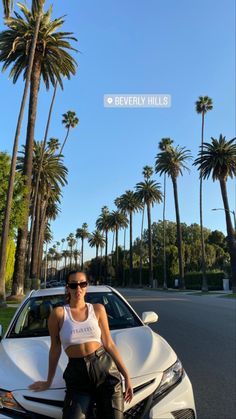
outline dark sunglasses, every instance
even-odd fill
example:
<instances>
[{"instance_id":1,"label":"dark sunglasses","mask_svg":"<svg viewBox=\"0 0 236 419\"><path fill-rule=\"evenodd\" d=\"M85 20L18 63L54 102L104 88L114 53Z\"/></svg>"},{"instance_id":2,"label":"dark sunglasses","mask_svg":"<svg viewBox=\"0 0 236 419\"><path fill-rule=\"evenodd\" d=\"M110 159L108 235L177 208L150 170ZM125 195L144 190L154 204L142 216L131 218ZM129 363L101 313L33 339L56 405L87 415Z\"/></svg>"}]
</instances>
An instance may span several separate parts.
<instances>
[{"instance_id":1,"label":"dark sunglasses","mask_svg":"<svg viewBox=\"0 0 236 419\"><path fill-rule=\"evenodd\" d=\"M76 282L68 283L67 286L71 289L77 289L78 287L82 288L86 288L88 284L88 282L87 281L84 281L80 282Z\"/></svg>"}]
</instances>

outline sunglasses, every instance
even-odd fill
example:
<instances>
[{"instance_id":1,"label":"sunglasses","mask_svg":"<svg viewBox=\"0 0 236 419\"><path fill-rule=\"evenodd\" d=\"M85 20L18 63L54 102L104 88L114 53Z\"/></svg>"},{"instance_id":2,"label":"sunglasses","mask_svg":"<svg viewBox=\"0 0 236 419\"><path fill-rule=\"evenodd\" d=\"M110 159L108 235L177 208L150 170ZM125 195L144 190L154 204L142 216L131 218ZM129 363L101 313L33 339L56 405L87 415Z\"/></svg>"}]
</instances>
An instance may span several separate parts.
<instances>
[{"instance_id":1,"label":"sunglasses","mask_svg":"<svg viewBox=\"0 0 236 419\"><path fill-rule=\"evenodd\" d=\"M87 281L84 281L80 282L76 282L68 283L67 286L71 289L77 289L78 287L82 288L86 288L88 284L88 282Z\"/></svg>"}]
</instances>

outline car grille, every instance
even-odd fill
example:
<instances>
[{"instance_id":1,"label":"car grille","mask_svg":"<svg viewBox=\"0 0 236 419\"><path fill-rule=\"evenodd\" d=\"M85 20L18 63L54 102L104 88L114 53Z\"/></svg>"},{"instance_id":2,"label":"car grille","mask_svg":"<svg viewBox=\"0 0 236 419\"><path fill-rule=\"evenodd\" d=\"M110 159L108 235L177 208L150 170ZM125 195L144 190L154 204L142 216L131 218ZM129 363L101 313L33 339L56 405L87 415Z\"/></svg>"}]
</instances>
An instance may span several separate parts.
<instances>
[{"instance_id":1,"label":"car grille","mask_svg":"<svg viewBox=\"0 0 236 419\"><path fill-rule=\"evenodd\" d=\"M179 410L171 412L175 419L195 419L195 415L193 410L191 409L181 409L183 410Z\"/></svg>"},{"instance_id":2,"label":"car grille","mask_svg":"<svg viewBox=\"0 0 236 419\"><path fill-rule=\"evenodd\" d=\"M146 410L147 405L149 401L149 397L147 397L147 398L141 401L131 408L124 412L124 418L126 419L130 419L134 418L141 419L143 416Z\"/></svg>"}]
</instances>

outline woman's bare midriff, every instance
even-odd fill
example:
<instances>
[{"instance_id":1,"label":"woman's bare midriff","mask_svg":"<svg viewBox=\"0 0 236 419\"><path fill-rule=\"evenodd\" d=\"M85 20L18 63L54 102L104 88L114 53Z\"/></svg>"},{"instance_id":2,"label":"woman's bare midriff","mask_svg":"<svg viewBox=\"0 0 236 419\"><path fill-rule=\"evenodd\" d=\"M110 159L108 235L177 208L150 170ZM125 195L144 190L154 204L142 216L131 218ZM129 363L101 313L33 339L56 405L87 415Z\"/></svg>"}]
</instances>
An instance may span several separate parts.
<instances>
[{"instance_id":1,"label":"woman's bare midriff","mask_svg":"<svg viewBox=\"0 0 236 419\"><path fill-rule=\"evenodd\" d=\"M72 358L83 357L88 355L92 353L102 346L100 342L95 341L93 342L87 342L82 344L76 345L72 345L68 347L65 351L68 357Z\"/></svg>"}]
</instances>

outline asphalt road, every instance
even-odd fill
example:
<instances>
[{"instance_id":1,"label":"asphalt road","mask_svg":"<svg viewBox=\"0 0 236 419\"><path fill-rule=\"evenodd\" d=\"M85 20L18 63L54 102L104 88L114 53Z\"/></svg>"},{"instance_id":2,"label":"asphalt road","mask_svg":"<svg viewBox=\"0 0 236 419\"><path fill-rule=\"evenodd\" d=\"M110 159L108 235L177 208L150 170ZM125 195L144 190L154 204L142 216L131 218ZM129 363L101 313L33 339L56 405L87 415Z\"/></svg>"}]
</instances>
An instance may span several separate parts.
<instances>
[{"instance_id":1,"label":"asphalt road","mask_svg":"<svg viewBox=\"0 0 236 419\"><path fill-rule=\"evenodd\" d=\"M166 292L150 290L119 290L128 300L140 316L143 311L155 311L159 317L158 323L152 324L152 328L166 339L176 352L189 376L193 386L198 419L236 419L236 300L223 298L216 295L203 296L191 295L184 293Z\"/></svg>"}]
</instances>

